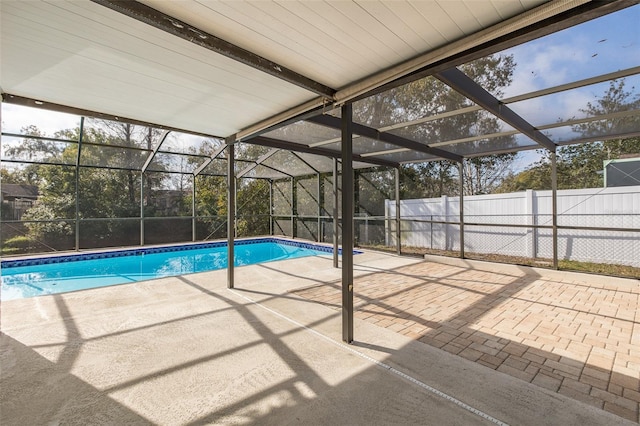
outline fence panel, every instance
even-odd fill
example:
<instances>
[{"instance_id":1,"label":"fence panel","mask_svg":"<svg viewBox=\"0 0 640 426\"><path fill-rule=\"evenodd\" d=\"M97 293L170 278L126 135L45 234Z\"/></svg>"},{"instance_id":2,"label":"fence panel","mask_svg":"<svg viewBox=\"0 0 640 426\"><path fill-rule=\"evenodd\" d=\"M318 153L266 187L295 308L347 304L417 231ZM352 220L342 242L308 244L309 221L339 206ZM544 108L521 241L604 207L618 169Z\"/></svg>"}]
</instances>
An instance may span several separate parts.
<instances>
[{"instance_id":1,"label":"fence panel","mask_svg":"<svg viewBox=\"0 0 640 426\"><path fill-rule=\"evenodd\" d=\"M557 191L558 255L559 259L604 263L614 263L640 267L640 232L629 231L640 229L640 186L630 187L602 188ZM464 198L465 248L467 252L486 254L499 254L522 257L551 259L553 255L552 226L552 191L527 191L517 193L468 196ZM459 228L459 197L444 197L433 199L401 200L402 234L402 245L440 250L458 250L460 241ZM395 245L395 222L389 219L386 224L385 241L387 245ZM386 217L395 218L395 200L386 200ZM600 228L596 229L576 229L572 228Z\"/></svg>"}]
</instances>

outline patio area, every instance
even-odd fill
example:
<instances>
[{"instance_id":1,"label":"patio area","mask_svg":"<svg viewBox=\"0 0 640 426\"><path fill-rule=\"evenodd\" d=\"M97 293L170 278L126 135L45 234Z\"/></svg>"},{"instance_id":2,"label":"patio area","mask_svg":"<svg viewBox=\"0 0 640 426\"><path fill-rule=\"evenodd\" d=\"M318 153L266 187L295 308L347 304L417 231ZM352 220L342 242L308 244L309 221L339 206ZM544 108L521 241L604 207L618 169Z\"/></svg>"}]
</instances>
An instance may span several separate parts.
<instances>
[{"instance_id":1,"label":"patio area","mask_svg":"<svg viewBox=\"0 0 640 426\"><path fill-rule=\"evenodd\" d=\"M481 0L293 2L272 1L184 2L94 0L64 2L0 0L1 215L0 255L12 256L226 240L229 269L76 292L0 302L0 425L78 424L432 424L603 425L640 423L639 282L442 258L418 259L373 252L353 255L352 246L381 247L400 253L414 230L437 252L481 253L550 260L556 270L563 260L635 265L640 234L640 215L627 192L614 203L611 186L637 186L637 169L611 169L640 153L640 76L637 1L532 0L516 2ZM234 268L234 240L266 234L342 246L342 270L325 256ZM23 211L7 184L31 186L33 206ZM431 207L402 212L402 201L426 198ZM523 193L476 207L477 196ZM581 191L566 199L557 195L563 189Z\"/></svg>"},{"instance_id":2,"label":"patio area","mask_svg":"<svg viewBox=\"0 0 640 426\"><path fill-rule=\"evenodd\" d=\"M355 285L355 317L361 319L498 371L638 422L638 404L640 400L640 308L640 283L636 280L546 270L465 260L431 257L432 261L422 262L389 271L381 271L358 280ZM338 284L315 286L295 293L301 296L340 310L340 289Z\"/></svg>"},{"instance_id":3,"label":"patio area","mask_svg":"<svg viewBox=\"0 0 640 426\"><path fill-rule=\"evenodd\" d=\"M477 265L455 266L373 252L354 256L357 303L354 345L341 343L341 316L336 299L341 271L332 267L332 259L324 256L236 268L236 290L227 290L225 270L77 292L2 302L0 396L2 424L516 424L633 424L624 418L637 421L638 359L633 360L629 349L638 342L638 284L634 281L585 282L580 275L570 281L509 270L479 270ZM601 304L588 306L592 292L600 295ZM620 311L613 310L604 303L617 303Z\"/></svg>"}]
</instances>

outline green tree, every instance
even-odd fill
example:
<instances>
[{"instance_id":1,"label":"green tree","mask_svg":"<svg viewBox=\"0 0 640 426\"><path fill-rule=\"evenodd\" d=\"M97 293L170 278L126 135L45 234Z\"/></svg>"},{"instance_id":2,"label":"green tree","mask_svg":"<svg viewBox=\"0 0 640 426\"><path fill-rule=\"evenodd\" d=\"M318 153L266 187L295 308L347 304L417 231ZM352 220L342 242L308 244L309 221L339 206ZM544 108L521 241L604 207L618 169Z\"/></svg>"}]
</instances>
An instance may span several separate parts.
<instances>
[{"instance_id":1,"label":"green tree","mask_svg":"<svg viewBox=\"0 0 640 426\"><path fill-rule=\"evenodd\" d=\"M31 222L27 222L28 236L31 240L58 249L71 249L73 237L75 233L72 221L62 221L61 219L74 217L75 207L75 202L73 196L69 194L64 194L60 196L53 196L50 194L46 194L38 200L38 202L24 214L22 220Z\"/></svg>"},{"instance_id":2,"label":"green tree","mask_svg":"<svg viewBox=\"0 0 640 426\"><path fill-rule=\"evenodd\" d=\"M463 165L464 175L464 195L471 195L491 193L496 190L511 171L511 166L516 155L516 153L477 157L473 157L465 160Z\"/></svg>"},{"instance_id":3,"label":"green tree","mask_svg":"<svg viewBox=\"0 0 640 426\"><path fill-rule=\"evenodd\" d=\"M560 159L558 171L559 181L559 187L563 188L574 187L582 188L603 186L602 170L604 161L616 159L625 154L640 154L640 137L610 139L610 136L637 131L640 127L640 117L636 114L623 114L621 115L574 125L573 130L585 138L595 138L602 137L608 140L591 143L572 145L560 149ZM580 111L588 117L595 117L640 110L640 97L634 90L625 90L625 79L611 81L607 90L604 94L593 102L588 102L585 108Z\"/></svg>"},{"instance_id":4,"label":"green tree","mask_svg":"<svg viewBox=\"0 0 640 426\"><path fill-rule=\"evenodd\" d=\"M640 117L636 114L623 114L626 112L640 110L640 95L634 94L634 90L625 90L625 79L611 81L605 93L593 102L588 102L585 108L579 110L586 116L595 118L602 116L608 117L575 125L571 128L583 138L593 139L601 137L605 140L559 147L557 151L557 176L559 189L570 189L603 187L603 161L619 158L623 155L636 154L640 155L640 137L610 138L614 136L637 131L640 127ZM542 159L532 166L518 174L509 176L500 187L499 192L507 192L528 189L551 189L551 169L550 154L546 151L540 151ZM617 113L622 113L618 115L610 116Z\"/></svg>"},{"instance_id":5,"label":"green tree","mask_svg":"<svg viewBox=\"0 0 640 426\"><path fill-rule=\"evenodd\" d=\"M69 242L74 239L75 229L74 223L76 211L76 172L78 172L78 210L81 219L138 217L140 207L139 195L140 173L132 169L141 165L150 153L146 146L147 129L124 123L116 123L98 120L84 127L80 155L80 168L76 171L80 133L80 128L62 130L48 138L34 125L21 130L25 136L21 143L7 149L7 154L14 158L35 162L20 170L19 178L25 182L38 184L41 195L34 207L25 213L24 219L31 221L26 224L30 238L54 247L68 248ZM137 233L138 224L134 222L101 221L82 221L81 226L81 245L86 246L102 245L101 240L106 240L108 245L119 244ZM152 137L158 134L150 131Z\"/></svg>"},{"instance_id":6,"label":"green tree","mask_svg":"<svg viewBox=\"0 0 640 426\"><path fill-rule=\"evenodd\" d=\"M11 169L3 167L0 170L0 182L8 184L28 184L24 174L23 170L19 169Z\"/></svg>"},{"instance_id":7,"label":"green tree","mask_svg":"<svg viewBox=\"0 0 640 426\"><path fill-rule=\"evenodd\" d=\"M501 131L500 124L496 117L482 110L468 112L441 119L431 120L426 118L472 105L471 101L435 78L427 77L359 101L354 105L354 121L379 129L392 132L429 145ZM422 197L440 196L445 193L453 195L460 191L457 182L458 168L447 160L422 164L403 166L403 196ZM465 181L464 190L467 194L491 192L507 174L517 154L507 153L479 157L465 162ZM511 83L515 64L512 56L494 55L461 65L460 70L497 97L502 97L502 89ZM515 146L514 138L510 136L497 139L473 141L454 145L468 154L485 151L487 148L505 150ZM391 148L380 141L366 140L369 149L384 151ZM402 123L422 118L426 119L422 123L402 127ZM441 149L450 149L446 144Z\"/></svg>"},{"instance_id":8,"label":"green tree","mask_svg":"<svg viewBox=\"0 0 640 426\"><path fill-rule=\"evenodd\" d=\"M262 179L241 179L238 186L237 200L239 216L237 222L237 228L238 236L250 236L267 235L269 232L269 215L270 211L269 200L269 184L268 180Z\"/></svg>"},{"instance_id":9,"label":"green tree","mask_svg":"<svg viewBox=\"0 0 640 426\"><path fill-rule=\"evenodd\" d=\"M440 197L444 195L456 195L459 191L459 185L456 173L457 167L457 163L446 161L429 161L431 162L405 165L401 165L401 186L400 191L402 199L421 198L429 198Z\"/></svg>"},{"instance_id":10,"label":"green tree","mask_svg":"<svg viewBox=\"0 0 640 426\"><path fill-rule=\"evenodd\" d=\"M495 192L500 193L506 193L523 191L529 189L542 190L551 188L551 171L547 161L543 160L538 162L530 167L518 173L510 173L502 182Z\"/></svg>"},{"instance_id":11,"label":"green tree","mask_svg":"<svg viewBox=\"0 0 640 426\"><path fill-rule=\"evenodd\" d=\"M385 200L395 198L394 192L395 188L393 171L385 168L371 168L369 169L359 169L355 171L355 177L358 185L356 195L357 198L355 207L357 216L385 216Z\"/></svg>"}]
</instances>

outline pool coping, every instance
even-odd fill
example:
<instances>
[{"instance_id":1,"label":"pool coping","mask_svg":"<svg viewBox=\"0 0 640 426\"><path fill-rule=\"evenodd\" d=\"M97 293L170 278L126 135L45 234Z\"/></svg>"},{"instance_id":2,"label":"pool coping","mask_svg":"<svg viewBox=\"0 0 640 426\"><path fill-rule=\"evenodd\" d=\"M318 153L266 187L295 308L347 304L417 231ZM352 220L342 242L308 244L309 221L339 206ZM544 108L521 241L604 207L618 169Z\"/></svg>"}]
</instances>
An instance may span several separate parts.
<instances>
[{"instance_id":1,"label":"pool coping","mask_svg":"<svg viewBox=\"0 0 640 426\"><path fill-rule=\"evenodd\" d=\"M220 240L208 242L191 242L178 244L129 248L123 248L87 252L68 254L57 254L37 255L34 257L0 260L0 268L9 268L50 264L73 262L86 260L101 259L130 256L136 256L148 254L194 250L206 248L221 247L225 247L229 244L227 240ZM308 242L278 237L269 236L267 237L256 237L234 240L234 246L254 244L260 242L269 242L314 250L329 253L333 253L333 246L315 242ZM364 252L357 250L353 250L354 254L360 254ZM342 248L338 247L338 253L342 254Z\"/></svg>"}]
</instances>

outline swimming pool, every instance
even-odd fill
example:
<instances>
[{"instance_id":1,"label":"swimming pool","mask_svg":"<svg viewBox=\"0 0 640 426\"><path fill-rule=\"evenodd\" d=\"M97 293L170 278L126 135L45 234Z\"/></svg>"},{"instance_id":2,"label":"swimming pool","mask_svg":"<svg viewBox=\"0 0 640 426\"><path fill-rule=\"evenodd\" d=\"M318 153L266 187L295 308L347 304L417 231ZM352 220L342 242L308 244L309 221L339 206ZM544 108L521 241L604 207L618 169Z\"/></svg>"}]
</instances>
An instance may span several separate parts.
<instances>
[{"instance_id":1,"label":"swimming pool","mask_svg":"<svg viewBox=\"0 0 640 426\"><path fill-rule=\"evenodd\" d=\"M1 276L0 299L6 300L61 293L92 288L122 284L163 277L181 275L227 268L227 242L212 242L174 246L152 247L34 258L19 260L3 260L1 264L2 272ZM235 260L234 265L239 266L332 253L332 247L275 238L263 238L236 241L234 245Z\"/></svg>"}]
</instances>

